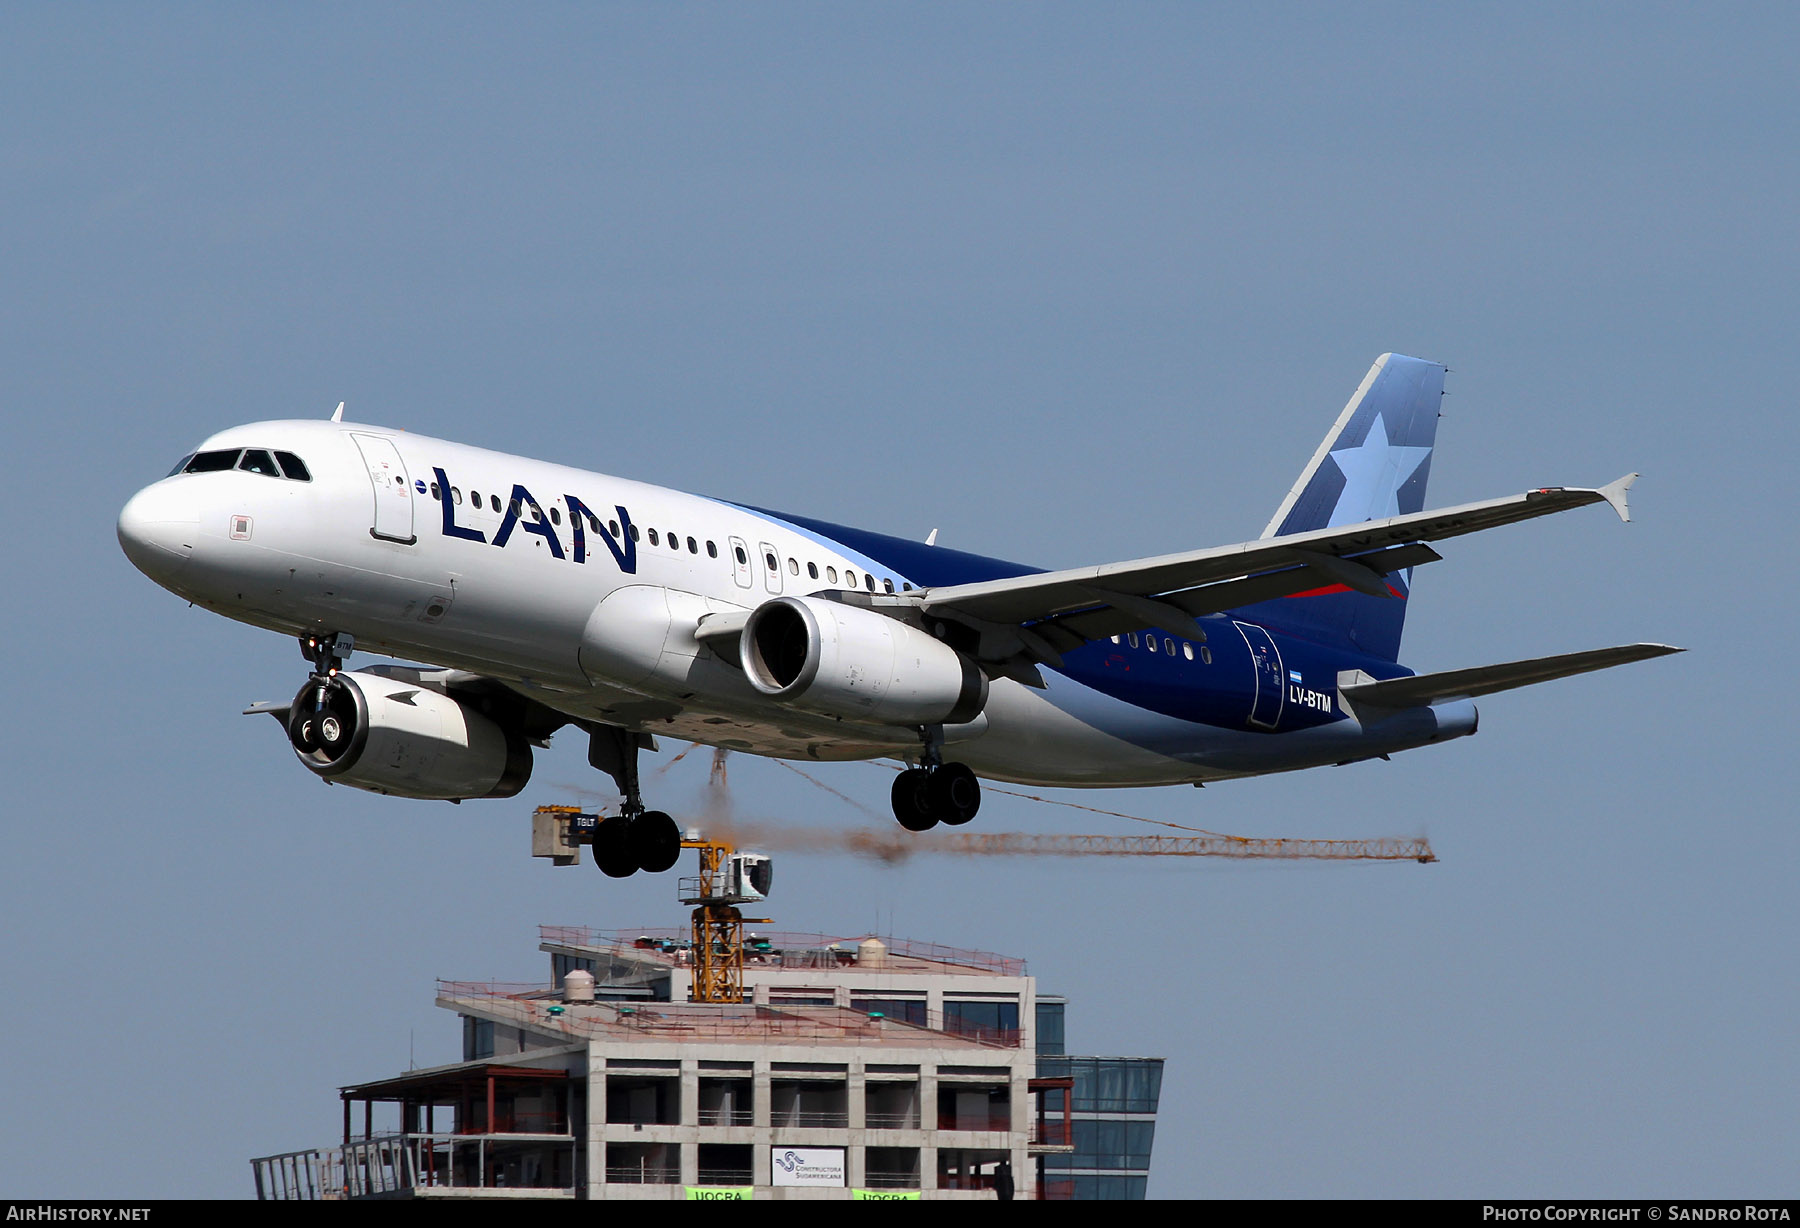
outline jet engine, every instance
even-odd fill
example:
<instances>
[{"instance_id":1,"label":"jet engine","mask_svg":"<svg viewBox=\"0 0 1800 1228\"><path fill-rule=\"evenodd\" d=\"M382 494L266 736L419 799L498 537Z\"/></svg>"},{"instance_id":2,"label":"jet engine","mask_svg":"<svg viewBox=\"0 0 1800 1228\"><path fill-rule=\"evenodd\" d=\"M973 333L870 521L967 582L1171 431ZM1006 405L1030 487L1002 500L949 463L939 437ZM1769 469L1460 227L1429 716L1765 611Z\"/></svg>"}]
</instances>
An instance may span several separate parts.
<instances>
[{"instance_id":1,"label":"jet engine","mask_svg":"<svg viewBox=\"0 0 1800 1228\"><path fill-rule=\"evenodd\" d=\"M409 680L365 672L338 673L324 683L309 681L296 696L287 717L288 737L302 763L327 781L389 795L438 800L511 797L523 790L533 768L530 745L518 733L508 730L454 698Z\"/></svg>"},{"instance_id":2,"label":"jet engine","mask_svg":"<svg viewBox=\"0 0 1800 1228\"><path fill-rule=\"evenodd\" d=\"M780 597L754 609L741 634L740 653L746 675L759 692L797 708L854 721L906 726L965 723L980 715L988 699L988 682L975 664L926 632L872 610L814 597Z\"/></svg>"}]
</instances>

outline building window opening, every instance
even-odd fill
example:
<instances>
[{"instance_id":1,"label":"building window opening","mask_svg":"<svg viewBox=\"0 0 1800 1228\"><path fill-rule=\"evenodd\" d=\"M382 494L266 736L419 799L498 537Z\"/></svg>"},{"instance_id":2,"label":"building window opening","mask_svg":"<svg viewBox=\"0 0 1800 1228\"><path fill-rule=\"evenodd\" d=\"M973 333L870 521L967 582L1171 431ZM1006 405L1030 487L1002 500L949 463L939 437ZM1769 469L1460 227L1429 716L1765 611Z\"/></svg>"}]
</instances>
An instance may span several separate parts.
<instances>
[{"instance_id":1,"label":"building window opening","mask_svg":"<svg viewBox=\"0 0 1800 1228\"><path fill-rule=\"evenodd\" d=\"M915 1082L881 1082L866 1083L865 1121L869 1129L918 1129L920 1125L919 1084Z\"/></svg>"},{"instance_id":2,"label":"building window opening","mask_svg":"<svg viewBox=\"0 0 1800 1228\"><path fill-rule=\"evenodd\" d=\"M1008 1085L987 1085L956 1083L939 1083L937 1128L941 1130L976 1131L1006 1131L1012 1128Z\"/></svg>"},{"instance_id":3,"label":"building window opening","mask_svg":"<svg viewBox=\"0 0 1800 1228\"><path fill-rule=\"evenodd\" d=\"M749 1126L754 1124L753 1095L753 1080L746 1078L711 1078L702 1076L698 1084L698 1124L702 1126Z\"/></svg>"},{"instance_id":4,"label":"building window opening","mask_svg":"<svg viewBox=\"0 0 1800 1228\"><path fill-rule=\"evenodd\" d=\"M749 1144L732 1144L700 1143L697 1148L698 1180L701 1186L750 1186L753 1182L753 1146Z\"/></svg>"},{"instance_id":5,"label":"building window opening","mask_svg":"<svg viewBox=\"0 0 1800 1228\"><path fill-rule=\"evenodd\" d=\"M871 1189L920 1189L920 1153L918 1148L868 1147L865 1152L866 1186Z\"/></svg>"},{"instance_id":6,"label":"building window opening","mask_svg":"<svg viewBox=\"0 0 1800 1228\"><path fill-rule=\"evenodd\" d=\"M679 1160L679 1144L659 1143L629 1143L609 1142L606 1146L605 1165L607 1182L613 1184L675 1185L680 1181Z\"/></svg>"},{"instance_id":7,"label":"building window opening","mask_svg":"<svg viewBox=\"0 0 1800 1228\"><path fill-rule=\"evenodd\" d=\"M679 1080L675 1078L643 1077L621 1077L609 1074L606 1081L606 1119L609 1124L625 1124L642 1125L661 1124L674 1125L680 1123L679 1095Z\"/></svg>"},{"instance_id":8,"label":"building window opening","mask_svg":"<svg viewBox=\"0 0 1800 1228\"><path fill-rule=\"evenodd\" d=\"M771 1107L771 1125L776 1128L843 1128L848 1126L848 1106L847 1083L839 1080L805 1079L801 1080L773 1080L770 1085Z\"/></svg>"}]
</instances>

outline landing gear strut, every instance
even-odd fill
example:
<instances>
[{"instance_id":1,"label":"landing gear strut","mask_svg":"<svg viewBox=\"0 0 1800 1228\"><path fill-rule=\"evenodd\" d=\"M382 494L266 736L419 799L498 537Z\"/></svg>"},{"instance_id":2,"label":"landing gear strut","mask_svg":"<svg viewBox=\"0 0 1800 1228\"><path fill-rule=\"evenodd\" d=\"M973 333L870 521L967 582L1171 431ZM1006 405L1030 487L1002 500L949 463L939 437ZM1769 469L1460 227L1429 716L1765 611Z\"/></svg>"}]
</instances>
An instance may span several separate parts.
<instances>
[{"instance_id":1,"label":"landing gear strut","mask_svg":"<svg viewBox=\"0 0 1800 1228\"><path fill-rule=\"evenodd\" d=\"M658 874L672 868L681 854L681 831L671 816L664 812L645 810L639 787L638 752L644 746L655 749L654 739L609 725L590 729L589 764L611 776L625 800L620 814L603 819L593 833L592 844L596 865L609 877L624 878L640 870Z\"/></svg>"},{"instance_id":2,"label":"landing gear strut","mask_svg":"<svg viewBox=\"0 0 1800 1228\"><path fill-rule=\"evenodd\" d=\"M950 825L964 825L974 818L980 806L980 785L975 773L964 764L942 762L942 727L931 726L922 730L925 748L921 757L923 766L903 770L895 780L891 796L895 817L908 831L923 832L941 822Z\"/></svg>"}]
</instances>

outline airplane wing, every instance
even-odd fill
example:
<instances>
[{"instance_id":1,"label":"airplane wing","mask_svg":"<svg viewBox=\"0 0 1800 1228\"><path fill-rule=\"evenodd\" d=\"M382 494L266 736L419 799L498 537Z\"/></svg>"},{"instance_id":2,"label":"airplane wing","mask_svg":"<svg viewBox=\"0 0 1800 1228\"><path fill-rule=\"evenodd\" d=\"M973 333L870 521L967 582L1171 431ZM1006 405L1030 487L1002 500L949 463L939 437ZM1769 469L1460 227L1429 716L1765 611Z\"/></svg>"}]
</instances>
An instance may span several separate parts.
<instances>
[{"instance_id":1,"label":"airplane wing","mask_svg":"<svg viewBox=\"0 0 1800 1228\"><path fill-rule=\"evenodd\" d=\"M1679 648L1655 643L1640 643L1492 665L1388 680L1356 683L1341 686L1342 696L1353 705L1393 709L1430 705L1454 699L1465 699L1683 651Z\"/></svg>"},{"instance_id":2,"label":"airplane wing","mask_svg":"<svg viewBox=\"0 0 1800 1228\"><path fill-rule=\"evenodd\" d=\"M1375 596L1392 596L1383 576L1442 557L1424 544L1605 501L1629 521L1626 492L1638 475L1629 474L1601 488L1541 488L1510 497L1214 548L1108 564L921 590L898 602L957 619L983 631L982 659L999 660L1020 653L1051 665L1085 641L1149 626L1200 641L1206 638L1195 617L1256 602L1340 584Z\"/></svg>"}]
</instances>

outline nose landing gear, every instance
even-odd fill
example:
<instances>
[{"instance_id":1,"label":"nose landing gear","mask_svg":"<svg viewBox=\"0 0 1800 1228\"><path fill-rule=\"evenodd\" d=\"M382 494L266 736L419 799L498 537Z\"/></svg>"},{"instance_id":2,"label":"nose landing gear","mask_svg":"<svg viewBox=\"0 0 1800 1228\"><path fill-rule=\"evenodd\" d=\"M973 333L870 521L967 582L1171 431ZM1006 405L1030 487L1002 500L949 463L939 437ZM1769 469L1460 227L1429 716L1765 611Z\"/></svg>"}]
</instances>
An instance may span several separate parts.
<instances>
[{"instance_id":1,"label":"nose landing gear","mask_svg":"<svg viewBox=\"0 0 1800 1228\"><path fill-rule=\"evenodd\" d=\"M300 637L302 655L314 666L307 688L303 689L289 713L289 735L292 743L303 756L322 752L327 760L334 759L345 749L353 733L354 715L339 698L340 686L333 686L333 679L342 669L344 659L354 651L354 639L349 634L333 633Z\"/></svg>"}]
</instances>

